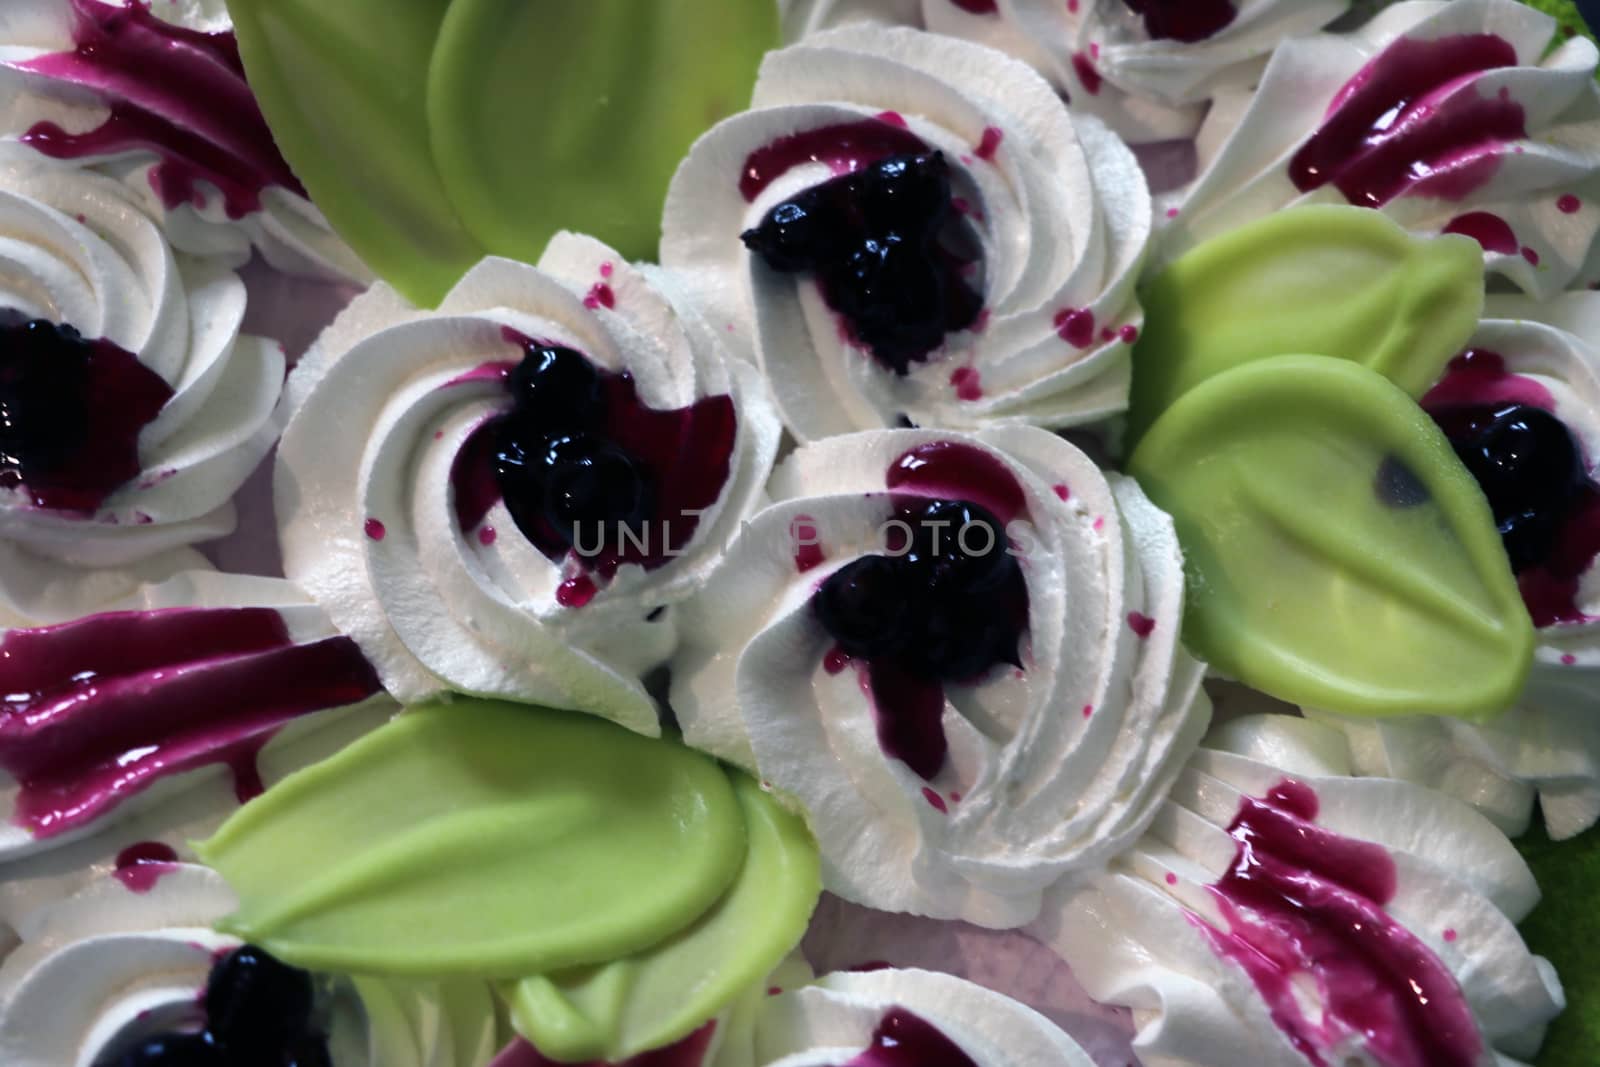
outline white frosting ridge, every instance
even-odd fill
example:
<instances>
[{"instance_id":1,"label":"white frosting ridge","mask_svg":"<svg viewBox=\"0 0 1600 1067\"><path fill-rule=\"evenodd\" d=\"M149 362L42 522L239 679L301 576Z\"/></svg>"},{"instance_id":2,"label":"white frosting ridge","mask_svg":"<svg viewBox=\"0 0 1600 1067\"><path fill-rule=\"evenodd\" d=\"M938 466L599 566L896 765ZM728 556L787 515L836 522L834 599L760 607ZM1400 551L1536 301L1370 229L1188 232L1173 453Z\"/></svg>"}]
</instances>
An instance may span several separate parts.
<instances>
[{"instance_id":1,"label":"white frosting ridge","mask_svg":"<svg viewBox=\"0 0 1600 1067\"><path fill-rule=\"evenodd\" d=\"M1238 861L1238 843L1227 831L1248 798L1262 798L1288 779L1310 788L1317 798L1316 826L1390 853L1396 886L1382 910L1449 972L1482 1040L1475 1067L1507 1067L1533 1058L1546 1024L1565 1005L1559 982L1547 961L1531 955L1514 927L1539 899L1532 875L1508 840L1484 818L1453 798L1409 783L1349 776L1352 768L1343 737L1326 727L1283 714L1242 718L1218 729L1190 762L1145 838L1087 884L1067 887L1053 898L1033 932L1061 953L1087 990L1099 1000L1132 1008L1138 1032L1134 1047L1147 1067L1304 1067L1314 1061L1292 1043L1279 1012L1292 1011L1321 1062L1376 1067L1393 1067L1395 1060L1327 1012L1331 999L1322 968L1290 968L1295 1008L1270 1005L1243 968L1214 949L1212 936L1227 937L1234 922L1212 889Z\"/></svg>"},{"instance_id":2,"label":"white frosting ridge","mask_svg":"<svg viewBox=\"0 0 1600 1067\"><path fill-rule=\"evenodd\" d=\"M173 388L175 393L139 436L140 477L113 491L96 514L88 517L36 508L21 489L0 492L0 537L39 554L82 566L119 566L182 545L226 535L234 526L233 494L270 449L278 434L285 357L276 345L240 332L247 297L238 276L215 264L173 255L159 227L129 198L124 186L92 172L40 163L25 148L0 148L0 306L75 327L86 339L106 339L126 350Z\"/></svg>"},{"instance_id":3,"label":"white frosting ridge","mask_svg":"<svg viewBox=\"0 0 1600 1067\"><path fill-rule=\"evenodd\" d=\"M553 239L538 268L490 258L468 273L435 312L417 311L382 284L350 305L298 367L288 385L296 409L279 452L275 492L287 574L306 588L373 661L389 690L406 703L456 690L596 712L646 734L658 733L657 710L639 677L669 657L677 640L676 604L697 591L760 496L782 432L754 369L729 355L719 334L679 297L671 279L655 268L634 267L594 240L565 233ZM738 425L727 480L680 555L651 570L626 562L585 607L563 607L556 594L576 564L552 562L520 534L503 501L493 505L483 523L495 536L460 529L451 484L452 463L473 432L511 406L500 378L471 372L523 357L505 331L576 348L604 371L631 373L643 404L660 411L682 408L708 397L731 396ZM584 297L604 277L615 308ZM369 535L368 519L382 522L380 538ZM676 463L704 463L704 457L678 456Z\"/></svg>"},{"instance_id":4,"label":"white frosting ridge","mask_svg":"<svg viewBox=\"0 0 1600 1067\"><path fill-rule=\"evenodd\" d=\"M1124 139L1135 144L1192 136L1202 120L1205 104L1214 94L1253 87L1273 49L1288 38L1323 28L1349 9L1348 0L1239 0L1233 20L1209 38L1190 42L1152 37L1143 21L1120 0L996 0L991 11L972 12L952 0L784 0L782 4L785 35L793 41L828 27L861 21L918 26L996 47L1032 65L1071 101L1076 111L1102 118Z\"/></svg>"},{"instance_id":5,"label":"white frosting ridge","mask_svg":"<svg viewBox=\"0 0 1600 1067\"><path fill-rule=\"evenodd\" d=\"M1433 62L1418 48L1471 35L1496 35L1515 50L1515 64L1472 71L1408 92L1403 112L1374 118L1368 147L1402 139L1450 149L1446 158L1413 163L1398 193L1380 209L1414 231L1438 234L1468 215L1463 232L1494 235L1486 243L1486 267L1535 297L1545 299L1578 281L1600 280L1600 269L1586 268L1600 223L1600 91L1595 84L1596 46L1584 37L1572 38L1545 54L1557 28L1553 18L1511 0L1409 0L1386 9L1357 31L1340 35L1323 34L1287 41L1278 49L1248 104L1236 98L1215 110L1199 137L1203 170L1193 185L1175 195L1159 245L1162 258L1175 257L1198 243L1298 203L1350 203L1333 182L1304 193L1290 176L1295 158L1325 124L1338 118L1353 97L1348 87L1373 77L1366 67L1392 48L1412 49L1399 66ZM1506 137L1473 108L1517 108L1525 136Z\"/></svg>"},{"instance_id":6,"label":"white frosting ridge","mask_svg":"<svg viewBox=\"0 0 1600 1067\"><path fill-rule=\"evenodd\" d=\"M823 34L765 57L750 110L720 123L697 142L673 179L665 210L661 260L695 294L717 329L733 328L769 379L785 422L800 440L897 425L903 416L918 425L971 428L996 422L1021 422L1059 428L1103 419L1125 409L1130 376L1130 343L1143 319L1133 290L1152 223L1149 192L1133 155L1097 120L1069 113L1046 83L1023 64L979 45L904 28L850 27ZM901 117L909 133L945 156L967 224L981 249L984 310L974 328L947 335L943 346L900 377L843 336L839 320L811 276L777 274L746 249L739 237L779 203L834 176L826 163L794 165L747 203L739 185L744 162L752 153L795 133L874 120L888 111ZM1086 335L1063 336L1061 315L1085 315Z\"/></svg>"},{"instance_id":7,"label":"white frosting ridge","mask_svg":"<svg viewBox=\"0 0 1600 1067\"><path fill-rule=\"evenodd\" d=\"M185 202L169 208L154 186L154 175L160 161L153 151L133 148L107 155L84 157L65 166L86 165L123 183L145 211L160 222L174 246L187 254L216 259L232 267L241 266L255 249L272 266L287 273L365 285L373 277L357 255L333 231L321 212L301 193L275 184L262 189L260 209L237 218L229 217L221 191L206 182L202 202ZM99 128L111 113L108 103L99 94L18 68L42 57L75 50L71 10L66 0L11 0L0 20L0 140L17 141L40 123L52 123L68 134L82 134ZM233 31L225 5L215 0L157 0L149 6L156 17L185 29L214 34ZM102 0L123 7L127 0Z\"/></svg>"},{"instance_id":8,"label":"white frosting ridge","mask_svg":"<svg viewBox=\"0 0 1600 1067\"><path fill-rule=\"evenodd\" d=\"M198 999L217 956L239 947L239 940L213 932L212 925L236 909L237 899L219 876L207 868L184 863L165 871L145 892L134 892L117 880L103 876L86 883L76 894L39 909L17 930L22 942L0 968L0 1058L10 1067L96 1067L145 1039L174 1030L199 1030L205 1021ZM319 981L323 1002L319 1010L335 1067L479 1067L493 1057L496 1036L493 1000L484 982L410 983L342 980Z\"/></svg>"},{"instance_id":9,"label":"white frosting ridge","mask_svg":"<svg viewBox=\"0 0 1600 1067\"><path fill-rule=\"evenodd\" d=\"M685 648L675 660L671 701L689 743L750 769L804 810L821 847L826 888L868 906L1008 928L1031 920L1047 887L1104 862L1138 837L1208 721L1210 706L1199 686L1203 667L1180 648L1183 584L1181 553L1172 526L1129 479L1104 475L1072 445L1038 429L1006 426L968 435L879 430L805 445L782 465L771 483L774 504L753 519L683 623ZM977 684L947 684L942 721L949 755L934 779L924 780L878 744L874 708L853 668L831 672L824 661L832 643L810 607L812 593L838 567L884 550L883 527L894 511L884 484L887 469L909 450L936 441L956 441L997 459L1014 476L1026 499L1027 515L1009 525L1029 594L1022 670L1001 666ZM814 528L825 562L800 572L790 531L797 522ZM1152 624L1141 638L1134 621Z\"/></svg>"},{"instance_id":10,"label":"white frosting ridge","mask_svg":"<svg viewBox=\"0 0 1600 1067\"><path fill-rule=\"evenodd\" d=\"M846 1063L873 1044L874 1034L891 1012L907 1012L934 1028L978 1067L1091 1067L1093 1062L1084 1050L1047 1018L1015 1000L953 976L917 969L829 974L811 984L766 998L756 1010L753 1025L721 1035L707 1067L831 1067Z\"/></svg>"}]
</instances>

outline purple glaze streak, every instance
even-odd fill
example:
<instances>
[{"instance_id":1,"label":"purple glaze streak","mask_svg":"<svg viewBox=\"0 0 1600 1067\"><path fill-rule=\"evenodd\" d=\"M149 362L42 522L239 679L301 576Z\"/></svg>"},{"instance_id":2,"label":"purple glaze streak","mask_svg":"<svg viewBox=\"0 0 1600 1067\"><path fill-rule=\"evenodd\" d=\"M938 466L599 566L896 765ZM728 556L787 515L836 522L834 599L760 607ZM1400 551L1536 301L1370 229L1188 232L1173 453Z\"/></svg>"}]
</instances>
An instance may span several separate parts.
<instances>
[{"instance_id":1,"label":"purple glaze streak","mask_svg":"<svg viewBox=\"0 0 1600 1067\"><path fill-rule=\"evenodd\" d=\"M1361 1035L1368 1051L1385 1067L1473 1067L1483 1045L1471 1010L1452 974L1430 949L1383 910L1395 894L1397 875L1393 858L1381 846L1347 838L1314 824L1320 806L1314 790L1302 783L1285 779L1262 799L1246 798L1228 831L1237 843L1235 864L1212 889L1230 928L1227 933L1193 917L1218 954L1246 971L1291 1044L1317 1067L1333 1067L1322 1053L1352 1033ZM1307 1018L1295 996L1296 983L1311 975L1323 1008L1322 1022Z\"/></svg>"},{"instance_id":2,"label":"purple glaze streak","mask_svg":"<svg viewBox=\"0 0 1600 1067\"><path fill-rule=\"evenodd\" d=\"M1426 42L1400 38L1366 65L1337 95L1323 124L1293 157L1288 173L1302 193L1333 183L1352 205L1380 207L1401 195L1422 195L1461 201L1488 182L1497 169L1506 143L1526 137L1524 109L1503 90L1492 98L1479 95L1472 83L1483 72L1515 66L1518 58L1511 43L1494 34L1460 34Z\"/></svg>"},{"instance_id":3,"label":"purple glaze streak","mask_svg":"<svg viewBox=\"0 0 1600 1067\"><path fill-rule=\"evenodd\" d=\"M932 1024L903 1008L895 1007L887 1012L873 1034L871 1045L841 1067L977 1067L976 1063L950 1038Z\"/></svg>"},{"instance_id":4,"label":"purple glaze streak","mask_svg":"<svg viewBox=\"0 0 1600 1067\"><path fill-rule=\"evenodd\" d=\"M361 702L381 690L375 673L352 640L340 637L295 645L279 612L264 607L108 613L57 626L9 631L0 641L0 762L19 783L15 821L42 838L85 826L164 777L220 762L232 768L241 802L261 792L254 757L278 728L310 712Z\"/></svg>"},{"instance_id":5,"label":"purple glaze streak","mask_svg":"<svg viewBox=\"0 0 1600 1067\"><path fill-rule=\"evenodd\" d=\"M1174 40L1185 43L1195 43L1215 36L1234 22L1238 13L1231 0L1123 0L1124 4L1143 19L1147 34L1153 39Z\"/></svg>"},{"instance_id":6,"label":"purple glaze streak","mask_svg":"<svg viewBox=\"0 0 1600 1067\"><path fill-rule=\"evenodd\" d=\"M808 163L825 163L836 176L854 172L881 160L898 155L923 155L931 150L925 142L905 128L904 120L897 115L891 120L887 115L878 118L805 130L776 140L751 153L744 162L739 181L740 192L747 202L752 202L776 179L793 168Z\"/></svg>"},{"instance_id":7,"label":"purple glaze streak","mask_svg":"<svg viewBox=\"0 0 1600 1067\"><path fill-rule=\"evenodd\" d=\"M276 185L303 197L306 193L281 155L246 80L233 33L208 34L176 27L152 15L145 0L131 0L127 8L92 0L69 0L74 16L75 50L11 64L16 69L99 95L111 111L104 124L89 132L71 135L54 123L40 122L22 140L51 158L74 159L149 150L161 159L151 175L151 184L169 210L185 203L203 206L202 180L220 189L228 218L238 219L261 209L263 190Z\"/></svg>"},{"instance_id":8,"label":"purple glaze streak","mask_svg":"<svg viewBox=\"0 0 1600 1067\"><path fill-rule=\"evenodd\" d=\"M1592 480L1564 524L1548 559L1517 574L1520 593L1536 627L1591 621L1579 604L1581 579L1600 556L1600 485ZM1516 403L1555 414L1555 401L1548 389L1533 379L1510 372L1502 355L1484 350L1469 350L1452 360L1443 378L1421 399L1421 406L1448 433L1463 423L1491 419L1495 411Z\"/></svg>"}]
</instances>

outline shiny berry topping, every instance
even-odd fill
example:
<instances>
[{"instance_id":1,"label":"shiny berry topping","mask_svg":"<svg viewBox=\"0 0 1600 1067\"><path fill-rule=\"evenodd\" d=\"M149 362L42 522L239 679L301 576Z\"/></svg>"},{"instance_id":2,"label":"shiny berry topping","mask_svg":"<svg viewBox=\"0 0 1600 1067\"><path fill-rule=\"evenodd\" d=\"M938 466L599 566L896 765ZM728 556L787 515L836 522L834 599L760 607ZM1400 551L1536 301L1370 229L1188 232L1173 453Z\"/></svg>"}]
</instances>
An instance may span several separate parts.
<instances>
[{"instance_id":1,"label":"shiny berry topping","mask_svg":"<svg viewBox=\"0 0 1600 1067\"><path fill-rule=\"evenodd\" d=\"M578 434L553 438L545 449L545 515L553 527L573 542L580 538L586 546L616 545L620 527L638 528L651 514L652 498L651 483L637 462L615 444L589 435Z\"/></svg>"},{"instance_id":2,"label":"shiny berry topping","mask_svg":"<svg viewBox=\"0 0 1600 1067\"><path fill-rule=\"evenodd\" d=\"M1015 622L992 610L992 606L967 600L953 600L936 604L920 617L905 655L908 666L920 676L941 681L963 682L975 680L1001 662L1021 667L1018 650L1020 636Z\"/></svg>"},{"instance_id":3,"label":"shiny berry topping","mask_svg":"<svg viewBox=\"0 0 1600 1067\"><path fill-rule=\"evenodd\" d=\"M1205 40L1216 35L1233 22L1238 13L1231 0L1123 0L1127 7L1143 19L1146 31L1151 38L1173 40L1189 43Z\"/></svg>"},{"instance_id":4,"label":"shiny berry topping","mask_svg":"<svg viewBox=\"0 0 1600 1067\"><path fill-rule=\"evenodd\" d=\"M822 626L848 656L870 659L898 654L909 641L912 610L908 570L903 560L892 557L872 555L857 559L834 573L823 584L813 600L813 607Z\"/></svg>"},{"instance_id":5,"label":"shiny berry topping","mask_svg":"<svg viewBox=\"0 0 1600 1067\"><path fill-rule=\"evenodd\" d=\"M953 218L950 172L942 153L894 156L807 190L771 209L758 226L741 235L744 243L773 270L786 273L815 272L828 305L844 318L854 337L889 369L900 375L942 345L945 334L970 327L981 311L981 297L961 276L962 260L943 245L947 225Z\"/></svg>"},{"instance_id":6,"label":"shiny berry topping","mask_svg":"<svg viewBox=\"0 0 1600 1067\"><path fill-rule=\"evenodd\" d=\"M1563 525L1590 484L1581 447L1563 422L1545 410L1522 404L1512 404L1489 408L1446 410L1436 415L1455 449L1488 498L1514 570L1520 572L1544 562L1553 549Z\"/></svg>"},{"instance_id":7,"label":"shiny berry topping","mask_svg":"<svg viewBox=\"0 0 1600 1067\"><path fill-rule=\"evenodd\" d=\"M281 1048L307 1031L313 1006L313 985L309 973L285 964L256 946L246 945L224 956L212 969L203 997L211 1039L226 1048L252 1051Z\"/></svg>"},{"instance_id":8,"label":"shiny berry topping","mask_svg":"<svg viewBox=\"0 0 1600 1067\"><path fill-rule=\"evenodd\" d=\"M1019 565L1009 549L1005 531L993 514L973 503L951 500L933 500L899 516L912 530L905 557L917 581L937 594L989 594L1000 588L1014 574L1020 574Z\"/></svg>"},{"instance_id":9,"label":"shiny berry topping","mask_svg":"<svg viewBox=\"0 0 1600 1067\"><path fill-rule=\"evenodd\" d=\"M91 347L72 326L25 319L15 311L0 312L0 471L13 471L24 485L62 470L88 435L86 398Z\"/></svg>"},{"instance_id":10,"label":"shiny berry topping","mask_svg":"<svg viewBox=\"0 0 1600 1067\"><path fill-rule=\"evenodd\" d=\"M146 1039L114 1061L113 1067L229 1067L230 1060L207 1034L175 1034L157 1036Z\"/></svg>"},{"instance_id":11,"label":"shiny berry topping","mask_svg":"<svg viewBox=\"0 0 1600 1067\"><path fill-rule=\"evenodd\" d=\"M522 361L510 372L508 384L518 415L548 430L578 428L596 423L603 410L604 395L599 371L586 357L571 348L555 345L530 345Z\"/></svg>"}]
</instances>

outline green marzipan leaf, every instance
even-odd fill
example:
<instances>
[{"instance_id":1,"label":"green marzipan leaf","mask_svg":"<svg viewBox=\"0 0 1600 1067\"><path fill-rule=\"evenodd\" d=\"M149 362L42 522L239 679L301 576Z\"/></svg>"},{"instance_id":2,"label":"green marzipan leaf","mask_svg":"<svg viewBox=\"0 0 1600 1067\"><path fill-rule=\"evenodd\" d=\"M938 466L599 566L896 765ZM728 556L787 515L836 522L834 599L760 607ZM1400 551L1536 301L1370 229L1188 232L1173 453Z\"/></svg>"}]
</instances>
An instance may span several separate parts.
<instances>
[{"instance_id":1,"label":"green marzipan leaf","mask_svg":"<svg viewBox=\"0 0 1600 1067\"><path fill-rule=\"evenodd\" d=\"M467 976L507 979L608 961L656 944L698 919L731 886L746 853L744 816L725 773L714 761L674 743L648 739L591 716L495 702L460 700L412 709L335 756L290 777L237 813L198 851L240 895L241 909L221 927L304 968L349 973L428 977Z\"/></svg>"},{"instance_id":2,"label":"green marzipan leaf","mask_svg":"<svg viewBox=\"0 0 1600 1067\"><path fill-rule=\"evenodd\" d=\"M515 1028L546 1055L565 1062L592 1060L617 1062L682 1039L767 977L800 941L821 891L819 855L802 819L780 808L747 776L730 771L746 819L750 852L740 875L718 906L689 928L645 952L596 967L525 979L506 991Z\"/></svg>"},{"instance_id":3,"label":"green marzipan leaf","mask_svg":"<svg viewBox=\"0 0 1600 1067\"><path fill-rule=\"evenodd\" d=\"M552 234L563 228L589 232L633 259L654 256L667 184L694 139L714 122L746 105L761 56L778 42L777 12L770 0L371 0L228 0L248 76L282 151L334 228L378 274L417 304L434 306L469 267L490 253L534 263Z\"/></svg>"},{"instance_id":4,"label":"green marzipan leaf","mask_svg":"<svg viewBox=\"0 0 1600 1067\"><path fill-rule=\"evenodd\" d=\"M1190 594L1184 633L1191 646L1224 673L1292 703L1353 715L1439 714L1484 719L1509 707L1521 691L1531 663L1534 633L1485 498L1440 431L1411 398L1384 378L1356 363L1321 356L1280 356L1225 371L1188 392L1150 429L1129 467L1156 503L1173 515L1186 555Z\"/></svg>"},{"instance_id":5,"label":"green marzipan leaf","mask_svg":"<svg viewBox=\"0 0 1600 1067\"><path fill-rule=\"evenodd\" d=\"M1363 363L1417 399L1438 379L1448 361L1465 347L1477 326L1484 302L1482 250L1470 237L1417 238L1378 212L1363 208L1324 205L1286 211L1207 242L1174 262L1140 293L1147 320L1136 348L1128 440L1136 443L1152 424L1188 391L1217 374L1258 359L1297 353L1331 356Z\"/></svg>"}]
</instances>

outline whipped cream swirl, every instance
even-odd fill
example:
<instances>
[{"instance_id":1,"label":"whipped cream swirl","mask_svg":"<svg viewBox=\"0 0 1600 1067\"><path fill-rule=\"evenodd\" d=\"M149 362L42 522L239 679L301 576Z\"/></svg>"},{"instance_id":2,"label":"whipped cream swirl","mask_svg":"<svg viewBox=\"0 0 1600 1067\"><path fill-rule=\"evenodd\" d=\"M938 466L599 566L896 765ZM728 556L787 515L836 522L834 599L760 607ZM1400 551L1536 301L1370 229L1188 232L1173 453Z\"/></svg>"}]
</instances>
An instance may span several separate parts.
<instances>
[{"instance_id":1,"label":"whipped cream swirl","mask_svg":"<svg viewBox=\"0 0 1600 1067\"><path fill-rule=\"evenodd\" d=\"M7 237L0 269L0 309L71 326L87 340L118 346L167 399L137 433L137 477L110 492L91 513L39 506L27 486L0 489L0 537L38 554L82 566L113 566L231 532L236 521L231 497L272 446L279 431L278 403L283 387L284 355L276 345L240 332L247 297L239 277L217 264L174 255L157 224L131 199L125 186L101 175L39 161L28 149L0 147L0 215ZM133 399L114 395L110 404L132 404Z\"/></svg>"},{"instance_id":2,"label":"whipped cream swirl","mask_svg":"<svg viewBox=\"0 0 1600 1067\"><path fill-rule=\"evenodd\" d=\"M1058 428L1106 418L1126 408L1131 350L1143 317L1133 292L1152 222L1149 192L1133 155L1097 120L1069 113L1045 82L1020 62L978 45L904 28L839 29L765 57L750 110L718 125L696 144L669 187L661 257L705 305L712 323L749 343L791 431L802 440L904 423L967 429L1005 420ZM898 375L853 341L814 278L776 273L741 243L740 233L759 224L771 209L803 191L892 155L941 151L950 169L954 207L967 240L980 250L972 281L984 303L971 327L944 335L944 345Z\"/></svg>"},{"instance_id":3,"label":"whipped cream swirl","mask_svg":"<svg viewBox=\"0 0 1600 1067\"><path fill-rule=\"evenodd\" d=\"M1062 890L1032 931L1059 951L1095 999L1132 1008L1138 1030L1134 1048L1150 1067L1305 1067L1331 1063L1379 1067L1502 1067L1531 1059L1565 1001L1549 962L1531 955L1514 926L1539 899L1533 877L1509 841L1483 817L1452 798L1409 783L1350 777L1349 754L1338 732L1291 716L1272 715L1239 719L1218 730L1181 775L1147 836L1091 882Z\"/></svg>"},{"instance_id":4,"label":"whipped cream swirl","mask_svg":"<svg viewBox=\"0 0 1600 1067\"><path fill-rule=\"evenodd\" d=\"M0 967L0 1058L11 1067L99 1067L157 1034L201 1030L205 1021L199 998L216 959L241 943L210 928L236 908L237 900L220 877L205 867L175 863L141 891L113 878L96 878L75 895L35 911L16 931L22 942ZM488 987L480 982L431 983L319 979L319 1022L325 1028L333 1067L480 1067L492 1057L495 1044L494 1004Z\"/></svg>"},{"instance_id":5,"label":"whipped cream swirl","mask_svg":"<svg viewBox=\"0 0 1600 1067\"><path fill-rule=\"evenodd\" d=\"M854 21L910 23L1001 49L1031 64L1071 101L1076 111L1102 118L1127 141L1136 144L1193 136L1204 115L1206 102L1219 92L1252 88L1273 49L1290 37L1315 31L1334 21L1349 8L1348 0L1194 0L1143 5L1116 0L789 0L782 5L785 33L794 39L828 26ZM1146 18L1134 10L1148 5L1154 13Z\"/></svg>"},{"instance_id":6,"label":"whipped cream swirl","mask_svg":"<svg viewBox=\"0 0 1600 1067\"><path fill-rule=\"evenodd\" d=\"M1600 89L1593 78L1600 55L1590 40L1572 37L1546 53L1557 29L1553 18L1512 0L1417 1L1389 7L1356 32L1289 40L1277 51L1248 106L1218 108L1200 135L1203 170L1194 185L1176 195L1160 247L1167 258L1238 226L1303 202L1346 203L1377 208L1419 233L1464 233L1482 243L1488 269L1541 300L1600 274L1589 258L1600 223Z\"/></svg>"},{"instance_id":7,"label":"whipped cream swirl","mask_svg":"<svg viewBox=\"0 0 1600 1067\"><path fill-rule=\"evenodd\" d=\"M727 1026L706 1063L711 1067L830 1067L849 1062L872 1062L872 1050L896 1049L901 1056L921 1057L909 1062L970 1063L975 1067L1092 1067L1088 1054L1047 1018L1015 1000L950 975L914 969L830 974L811 984L766 998L749 1026Z\"/></svg>"},{"instance_id":8,"label":"whipped cream swirl","mask_svg":"<svg viewBox=\"0 0 1600 1067\"><path fill-rule=\"evenodd\" d=\"M826 888L867 906L1008 928L1032 920L1048 887L1103 863L1140 835L1205 726L1211 706L1199 687L1203 668L1179 646L1184 586L1181 555L1172 524L1129 479L1105 475L1065 440L1031 427L995 427L970 436L919 431L874 431L805 445L781 466L770 487L775 503L752 520L684 624L685 648L674 661L671 701L689 743L748 768L803 809L820 844ZM840 656L812 605L813 595L832 573L866 555L882 554L899 495L982 501L1004 524L1027 589L1026 627L1018 668L1002 664L973 680L948 684L908 715L892 686L880 689L873 666ZM937 766L914 772L907 756L882 742L885 724L923 734L942 730L948 746ZM920 468L931 477L887 490L886 472ZM976 601L962 610L995 611L995 604Z\"/></svg>"},{"instance_id":9,"label":"whipped cream swirl","mask_svg":"<svg viewBox=\"0 0 1600 1067\"><path fill-rule=\"evenodd\" d=\"M90 167L121 181L182 251L242 266L254 247L273 266L288 273L366 284L372 275L311 203L278 152L244 76L225 6L216 0L157 0L145 10L124 0L13 0L0 20L0 139L22 142L43 155Z\"/></svg>"},{"instance_id":10,"label":"whipped cream swirl","mask_svg":"<svg viewBox=\"0 0 1600 1067\"><path fill-rule=\"evenodd\" d=\"M382 285L352 303L297 369L288 385L297 407L280 448L275 492L287 574L309 591L377 666L387 688L405 702L456 691L593 711L648 735L659 732L657 709L639 678L671 655L678 631L675 604L696 592L760 497L782 432L754 368L730 356L719 334L680 297L663 271L631 265L593 239L563 233L552 240L538 268L490 258L468 273L435 312L417 311ZM521 533L496 485L488 432L513 404L505 380L530 341L569 347L586 357L612 384L627 383L627 411L614 392L611 415L638 428L674 424L651 444L663 501L671 486L697 482L711 503L694 513L652 521L644 534L672 546L646 563L622 562L613 575L588 571L576 554L548 555ZM715 422L727 432L709 445L699 430Z\"/></svg>"},{"instance_id":11,"label":"whipped cream swirl","mask_svg":"<svg viewBox=\"0 0 1600 1067\"><path fill-rule=\"evenodd\" d=\"M1445 718L1354 721L1310 712L1346 732L1360 773L1420 782L1470 802L1513 837L1526 830L1536 796L1553 839L1572 837L1600 820L1600 725L1593 712L1600 675L1600 491L1595 489L1569 520L1555 556L1566 557L1522 575L1522 590L1539 628L1535 659L1527 689L1515 708L1483 726ZM1600 456L1600 322L1600 294L1579 291L1543 303L1519 296L1491 296L1470 355L1457 361L1437 388L1424 399L1424 406L1527 404L1553 413L1576 437L1594 478L1595 459Z\"/></svg>"},{"instance_id":12,"label":"whipped cream swirl","mask_svg":"<svg viewBox=\"0 0 1600 1067\"><path fill-rule=\"evenodd\" d=\"M8 695L0 724L0 920L11 921L42 899L58 898L85 878L117 869L119 854L137 843L155 843L173 858L190 855L189 845L270 784L324 758L389 718L396 707L379 689L371 667L305 595L285 580L222 574L203 569L182 571L125 595L113 576L94 573L47 586L48 594L11 607L44 615L0 634L0 687ZM93 613L60 621L63 610Z\"/></svg>"}]
</instances>

